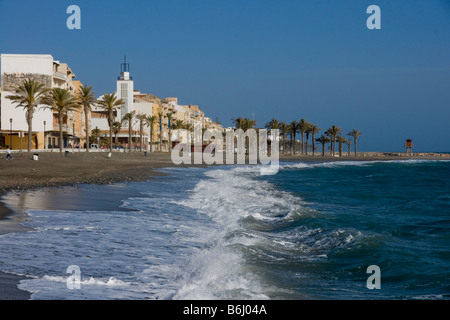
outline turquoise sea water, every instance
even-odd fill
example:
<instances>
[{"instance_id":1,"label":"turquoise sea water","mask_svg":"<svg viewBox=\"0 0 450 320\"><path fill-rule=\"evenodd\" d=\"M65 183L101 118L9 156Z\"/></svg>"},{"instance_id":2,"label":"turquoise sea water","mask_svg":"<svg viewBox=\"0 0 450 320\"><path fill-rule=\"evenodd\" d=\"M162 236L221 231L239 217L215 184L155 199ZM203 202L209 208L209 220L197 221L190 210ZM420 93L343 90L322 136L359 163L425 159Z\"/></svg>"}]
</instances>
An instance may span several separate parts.
<instances>
[{"instance_id":1,"label":"turquoise sea water","mask_svg":"<svg viewBox=\"0 0 450 320\"><path fill-rule=\"evenodd\" d=\"M14 210L26 210L30 220L26 223L31 232L0 235L0 270L30 276L20 284L20 288L33 292L32 299L397 299L450 299L450 161L430 161L408 160L380 162L282 162L279 172L272 176L261 176L259 168L254 166L229 166L205 168L175 168L163 170L171 174L146 182L33 191L10 195L4 200ZM67 266L78 265L81 271L81 290L67 289ZM369 289L367 267L377 265L380 271L380 289Z\"/></svg>"}]
</instances>

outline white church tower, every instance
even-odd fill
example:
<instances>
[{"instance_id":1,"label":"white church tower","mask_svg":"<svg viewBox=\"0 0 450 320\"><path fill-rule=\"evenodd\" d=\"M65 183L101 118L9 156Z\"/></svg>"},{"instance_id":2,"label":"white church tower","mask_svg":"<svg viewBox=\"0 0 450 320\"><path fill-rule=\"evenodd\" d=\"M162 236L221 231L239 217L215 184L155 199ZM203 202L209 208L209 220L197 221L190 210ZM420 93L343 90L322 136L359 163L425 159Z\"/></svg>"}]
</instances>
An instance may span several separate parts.
<instances>
[{"instance_id":1,"label":"white church tower","mask_svg":"<svg viewBox=\"0 0 450 320\"><path fill-rule=\"evenodd\" d=\"M134 110L133 105L133 101L134 83L131 76L130 77L130 72L129 63L126 62L126 55L124 61L121 65L121 71L117 81L117 96L119 99L123 99L124 103L125 103L123 107L118 110L118 114L117 116L119 120L127 113Z\"/></svg>"}]
</instances>

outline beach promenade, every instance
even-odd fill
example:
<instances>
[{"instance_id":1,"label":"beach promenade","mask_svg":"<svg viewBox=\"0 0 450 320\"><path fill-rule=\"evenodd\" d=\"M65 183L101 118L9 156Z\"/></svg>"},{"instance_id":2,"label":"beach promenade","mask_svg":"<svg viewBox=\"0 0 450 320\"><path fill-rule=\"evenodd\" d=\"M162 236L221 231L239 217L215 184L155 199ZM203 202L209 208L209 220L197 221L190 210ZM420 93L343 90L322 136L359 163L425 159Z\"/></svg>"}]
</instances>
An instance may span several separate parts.
<instances>
[{"instance_id":1,"label":"beach promenade","mask_svg":"<svg viewBox=\"0 0 450 320\"><path fill-rule=\"evenodd\" d=\"M175 166L172 162L170 153L161 153L157 152L145 154L141 152L124 153L120 152L113 152L111 157L108 157L108 152L76 152L66 154L57 152L44 152L40 153L37 161L33 159L33 154L13 152L14 160L5 160L6 155L0 152L0 197L9 192L19 192L23 190L65 186L75 186L81 184L111 184L125 182L150 180L153 176L160 176L165 174L156 170L158 169ZM449 155L423 154L413 156L364 153L357 157L353 156L334 157L318 155L314 156L310 155L280 155L280 161L358 161L424 159L450 160ZM17 289L17 284L23 277L0 273L0 300L11 299L29 299L29 293ZM0 203L0 235L12 232L26 231L21 224L27 217L14 214ZM203 164L198 166L207 166Z\"/></svg>"}]
</instances>

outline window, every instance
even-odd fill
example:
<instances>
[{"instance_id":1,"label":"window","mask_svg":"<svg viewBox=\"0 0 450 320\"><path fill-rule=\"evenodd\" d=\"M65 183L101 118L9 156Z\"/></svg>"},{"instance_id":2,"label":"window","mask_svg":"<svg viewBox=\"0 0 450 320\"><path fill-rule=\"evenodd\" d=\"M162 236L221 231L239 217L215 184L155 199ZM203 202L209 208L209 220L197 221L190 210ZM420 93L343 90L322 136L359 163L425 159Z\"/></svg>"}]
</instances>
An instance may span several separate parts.
<instances>
[{"instance_id":1,"label":"window","mask_svg":"<svg viewBox=\"0 0 450 320\"><path fill-rule=\"evenodd\" d=\"M125 106L128 107L128 84L126 83L121 83L121 97L124 101Z\"/></svg>"}]
</instances>

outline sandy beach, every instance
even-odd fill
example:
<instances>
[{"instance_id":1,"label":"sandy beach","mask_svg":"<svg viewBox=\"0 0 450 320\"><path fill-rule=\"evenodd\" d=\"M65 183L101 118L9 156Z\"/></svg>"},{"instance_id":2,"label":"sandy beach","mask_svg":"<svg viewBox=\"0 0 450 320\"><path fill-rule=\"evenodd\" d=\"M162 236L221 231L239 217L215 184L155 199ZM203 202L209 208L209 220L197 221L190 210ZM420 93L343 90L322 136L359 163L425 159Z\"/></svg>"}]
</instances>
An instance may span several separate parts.
<instances>
[{"instance_id":1,"label":"sandy beach","mask_svg":"<svg viewBox=\"0 0 450 320\"><path fill-rule=\"evenodd\" d=\"M142 152L122 153L115 151L110 159L107 152L92 152L88 153L75 151L70 153L66 156L57 152L40 153L37 161L33 160L33 155L25 153L21 155L16 153L13 160L0 159L0 197L11 191L18 192L24 190L65 186L75 186L81 184L111 184L123 182L148 180L155 176L164 175L156 169L175 166L172 161L169 153L148 153L146 157ZM390 154L386 155L375 153L365 153L357 157L353 156L333 157L327 156L281 155L279 161L357 161L423 159L450 160L449 157L436 154L422 154L411 157ZM0 300L29 299L30 293L17 289L18 282L24 277L7 274L0 272ZM24 215L13 213L0 202L0 234L27 231L21 224L26 218Z\"/></svg>"}]
</instances>

